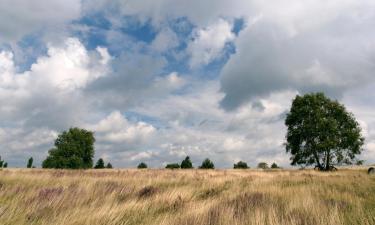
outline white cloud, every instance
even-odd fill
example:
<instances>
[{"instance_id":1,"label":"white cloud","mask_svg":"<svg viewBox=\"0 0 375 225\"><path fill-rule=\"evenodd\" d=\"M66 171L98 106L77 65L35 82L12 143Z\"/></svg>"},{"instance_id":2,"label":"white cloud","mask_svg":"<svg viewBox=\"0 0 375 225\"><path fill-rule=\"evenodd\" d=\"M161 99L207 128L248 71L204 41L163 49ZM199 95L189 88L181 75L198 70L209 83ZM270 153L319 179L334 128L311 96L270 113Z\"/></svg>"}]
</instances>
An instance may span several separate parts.
<instances>
[{"instance_id":1,"label":"white cloud","mask_svg":"<svg viewBox=\"0 0 375 225\"><path fill-rule=\"evenodd\" d=\"M190 62L190 66L193 68L208 64L216 59L221 57L224 51L224 48L227 43L233 41L236 35L232 31L232 24L227 21L223 19L219 19L216 23L212 25L205 28L196 30L193 35L193 40L189 44L187 51L188 51L191 57Z\"/></svg>"},{"instance_id":2,"label":"white cloud","mask_svg":"<svg viewBox=\"0 0 375 225\"><path fill-rule=\"evenodd\" d=\"M179 42L177 35L176 36L175 32L168 28L167 28L160 31L152 42L151 44L151 48L157 51L164 52L168 50L172 49L178 46Z\"/></svg>"}]
</instances>

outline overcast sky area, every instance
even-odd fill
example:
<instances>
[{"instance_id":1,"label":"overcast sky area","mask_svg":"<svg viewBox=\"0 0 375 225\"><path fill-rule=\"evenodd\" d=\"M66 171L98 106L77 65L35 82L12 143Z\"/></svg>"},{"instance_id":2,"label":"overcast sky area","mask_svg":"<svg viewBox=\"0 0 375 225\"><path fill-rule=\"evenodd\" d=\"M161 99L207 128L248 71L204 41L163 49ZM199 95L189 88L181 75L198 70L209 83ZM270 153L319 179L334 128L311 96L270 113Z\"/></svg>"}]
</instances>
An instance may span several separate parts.
<instances>
[{"instance_id":1,"label":"overcast sky area","mask_svg":"<svg viewBox=\"0 0 375 225\"><path fill-rule=\"evenodd\" d=\"M286 129L284 119L296 94L320 91L345 104L348 110L354 113L362 128L366 141L361 158L368 164L375 162L375 0L283 0L271 2L264 0L89 0L0 0L0 155L12 167L25 167L28 157L32 157L39 168L60 131L76 126L95 131L95 160L101 157L118 167L133 167L143 160L151 167L163 167L166 163L179 162L188 154L196 167L205 158L210 158L218 168L229 168L239 160L246 161L252 167L262 161L288 167L290 162L284 146Z\"/></svg>"}]
</instances>

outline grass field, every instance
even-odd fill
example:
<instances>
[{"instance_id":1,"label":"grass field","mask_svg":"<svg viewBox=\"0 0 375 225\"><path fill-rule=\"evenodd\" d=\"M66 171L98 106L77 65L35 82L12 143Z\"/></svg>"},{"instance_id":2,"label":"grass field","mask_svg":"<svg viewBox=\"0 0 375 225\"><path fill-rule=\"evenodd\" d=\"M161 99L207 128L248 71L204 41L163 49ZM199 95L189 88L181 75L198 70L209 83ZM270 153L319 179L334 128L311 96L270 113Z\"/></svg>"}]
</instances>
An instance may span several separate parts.
<instances>
[{"instance_id":1,"label":"grass field","mask_svg":"<svg viewBox=\"0 0 375 225\"><path fill-rule=\"evenodd\" d=\"M5 169L0 172L0 224L5 225L30 224L52 224L56 225L85 224L135 224L197 225L222 224L228 225L247 224L315 224L375 224L375 176L368 176L365 169L350 169L326 173L307 170L279 170L273 171L243 170L184 170L93 170L81 171L25 169Z\"/></svg>"}]
</instances>

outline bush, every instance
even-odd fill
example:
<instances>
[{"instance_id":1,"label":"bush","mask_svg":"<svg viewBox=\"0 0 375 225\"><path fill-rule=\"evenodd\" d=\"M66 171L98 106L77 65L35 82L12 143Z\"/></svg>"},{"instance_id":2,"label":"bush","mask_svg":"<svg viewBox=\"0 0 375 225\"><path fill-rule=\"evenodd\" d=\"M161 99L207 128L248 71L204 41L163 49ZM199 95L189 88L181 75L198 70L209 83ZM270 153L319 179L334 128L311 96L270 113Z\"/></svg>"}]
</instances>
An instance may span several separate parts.
<instances>
[{"instance_id":1,"label":"bush","mask_svg":"<svg viewBox=\"0 0 375 225\"><path fill-rule=\"evenodd\" d=\"M198 168L203 169L213 169L215 168L213 163L210 159L206 158L202 163L202 165Z\"/></svg>"},{"instance_id":2,"label":"bush","mask_svg":"<svg viewBox=\"0 0 375 225\"><path fill-rule=\"evenodd\" d=\"M181 168L184 169L189 169L193 168L192 163L189 156L187 156L181 163Z\"/></svg>"},{"instance_id":3,"label":"bush","mask_svg":"<svg viewBox=\"0 0 375 225\"><path fill-rule=\"evenodd\" d=\"M33 157L30 157L27 164L27 168L32 168L33 166Z\"/></svg>"},{"instance_id":4,"label":"bush","mask_svg":"<svg viewBox=\"0 0 375 225\"><path fill-rule=\"evenodd\" d=\"M3 165L3 168L7 168L8 167L8 163L6 161Z\"/></svg>"},{"instance_id":5,"label":"bush","mask_svg":"<svg viewBox=\"0 0 375 225\"><path fill-rule=\"evenodd\" d=\"M99 158L94 168L97 169L104 169L105 168L105 164L103 159L101 158Z\"/></svg>"},{"instance_id":6,"label":"bush","mask_svg":"<svg viewBox=\"0 0 375 225\"><path fill-rule=\"evenodd\" d=\"M108 163L106 167L108 169L112 169L113 167L111 163Z\"/></svg>"},{"instance_id":7,"label":"bush","mask_svg":"<svg viewBox=\"0 0 375 225\"><path fill-rule=\"evenodd\" d=\"M55 141L55 148L49 150L49 154L47 158L43 161L42 166L44 168L58 168L81 169L93 168L94 144L95 140L93 132L84 129L76 128L71 128L67 131L62 132Z\"/></svg>"},{"instance_id":8,"label":"bush","mask_svg":"<svg viewBox=\"0 0 375 225\"><path fill-rule=\"evenodd\" d=\"M234 164L234 169L248 169L249 168L246 162L240 161L236 164Z\"/></svg>"},{"instance_id":9,"label":"bush","mask_svg":"<svg viewBox=\"0 0 375 225\"><path fill-rule=\"evenodd\" d=\"M176 169L180 168L180 165L177 163L173 163L171 164L167 164L165 168L168 169Z\"/></svg>"},{"instance_id":10,"label":"bush","mask_svg":"<svg viewBox=\"0 0 375 225\"><path fill-rule=\"evenodd\" d=\"M139 169L144 169L148 168L147 164L143 162L142 162L136 167Z\"/></svg>"},{"instance_id":11,"label":"bush","mask_svg":"<svg viewBox=\"0 0 375 225\"><path fill-rule=\"evenodd\" d=\"M271 166L272 169L276 169L279 168L277 164L275 163L274 162Z\"/></svg>"},{"instance_id":12,"label":"bush","mask_svg":"<svg viewBox=\"0 0 375 225\"><path fill-rule=\"evenodd\" d=\"M260 162L260 164L259 162L257 167L260 169L268 169L269 168L268 164L264 162Z\"/></svg>"},{"instance_id":13,"label":"bush","mask_svg":"<svg viewBox=\"0 0 375 225\"><path fill-rule=\"evenodd\" d=\"M1 155L0 157L0 168L7 168L8 164L8 163L3 160L1 160Z\"/></svg>"}]
</instances>

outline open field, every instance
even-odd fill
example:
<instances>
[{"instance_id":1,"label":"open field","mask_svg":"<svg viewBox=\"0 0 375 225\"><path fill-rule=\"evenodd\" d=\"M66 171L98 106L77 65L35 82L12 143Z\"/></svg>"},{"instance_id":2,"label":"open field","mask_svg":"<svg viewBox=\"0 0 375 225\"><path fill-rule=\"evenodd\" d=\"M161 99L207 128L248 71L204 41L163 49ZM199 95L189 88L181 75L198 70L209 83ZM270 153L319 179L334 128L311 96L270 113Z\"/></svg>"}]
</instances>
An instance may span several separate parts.
<instances>
[{"instance_id":1,"label":"open field","mask_svg":"<svg viewBox=\"0 0 375 225\"><path fill-rule=\"evenodd\" d=\"M369 176L364 169L343 170L326 173L307 170L278 170L274 171L240 170L187 170L107 170L69 171L29 169L5 169L0 172L0 224L5 225L30 224L54 224L58 225L77 224L146 224L191 225L226 224L230 225L243 224L325 224L375 224L375 176Z\"/></svg>"}]
</instances>

